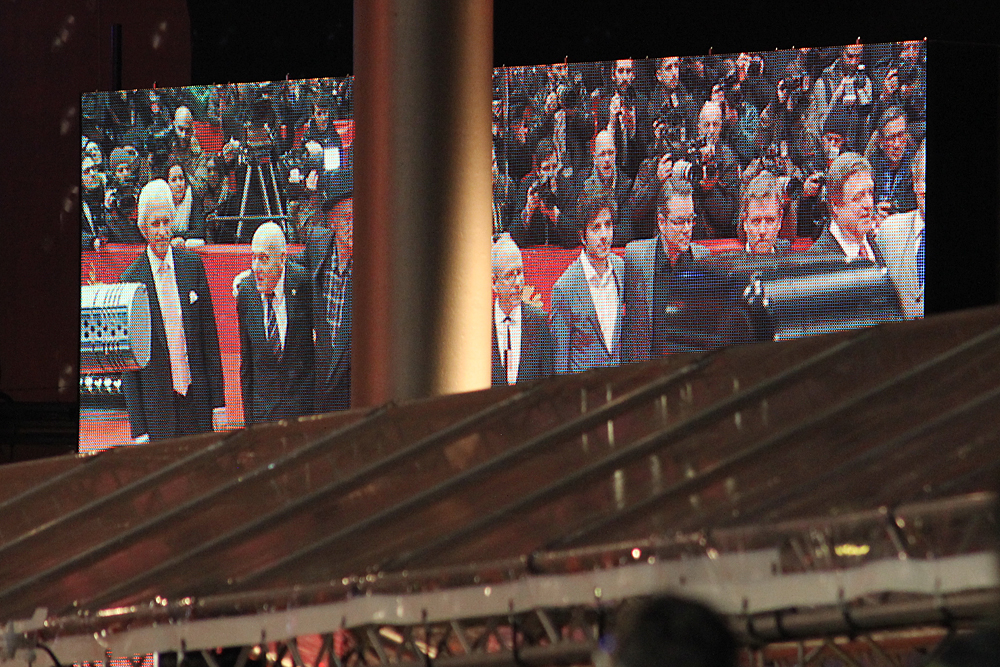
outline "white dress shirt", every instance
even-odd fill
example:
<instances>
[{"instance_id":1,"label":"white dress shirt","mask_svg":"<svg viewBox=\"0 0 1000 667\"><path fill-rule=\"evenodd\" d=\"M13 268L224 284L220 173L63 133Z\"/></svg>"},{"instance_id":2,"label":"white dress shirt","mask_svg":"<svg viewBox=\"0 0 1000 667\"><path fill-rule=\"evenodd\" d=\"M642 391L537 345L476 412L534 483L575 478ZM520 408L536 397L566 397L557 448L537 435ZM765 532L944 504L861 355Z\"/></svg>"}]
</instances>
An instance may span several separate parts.
<instances>
[{"instance_id":1,"label":"white dress shirt","mask_svg":"<svg viewBox=\"0 0 1000 667\"><path fill-rule=\"evenodd\" d=\"M515 305L508 317L499 306L499 299L494 299L494 315L497 343L501 361L506 370L508 384L512 385L516 383L519 368L522 326L522 308L520 302ZM504 321L509 317L509 322Z\"/></svg>"},{"instance_id":2,"label":"white dress shirt","mask_svg":"<svg viewBox=\"0 0 1000 667\"><path fill-rule=\"evenodd\" d=\"M284 348L287 328L287 309L284 288L284 283L285 271L283 267L282 273L274 289L274 295L272 302L276 317L280 341L282 349ZM267 293L260 293L263 308L263 324L266 336L268 320L268 306Z\"/></svg>"},{"instance_id":3,"label":"white dress shirt","mask_svg":"<svg viewBox=\"0 0 1000 667\"><path fill-rule=\"evenodd\" d=\"M857 259L860 257L862 245L865 248L867 255L872 261L876 261L876 256L869 243L867 236L864 237L862 243L858 243L849 235L833 220L830 224L830 231L845 253L845 261L849 262Z\"/></svg>"},{"instance_id":4,"label":"white dress shirt","mask_svg":"<svg viewBox=\"0 0 1000 667\"><path fill-rule=\"evenodd\" d=\"M168 346L173 388L178 394L186 395L191 382L190 369L186 346L186 336L184 330L183 315L177 283L172 249L169 245L165 258L160 260L147 245L146 251L150 263Z\"/></svg>"},{"instance_id":5,"label":"white dress shirt","mask_svg":"<svg viewBox=\"0 0 1000 667\"><path fill-rule=\"evenodd\" d=\"M585 251L581 253L581 262L600 325L606 348L609 350L613 349L614 336L619 314L621 307L621 296L620 281L614 273L613 265L609 258L603 275L599 275L591 263Z\"/></svg>"}]
</instances>

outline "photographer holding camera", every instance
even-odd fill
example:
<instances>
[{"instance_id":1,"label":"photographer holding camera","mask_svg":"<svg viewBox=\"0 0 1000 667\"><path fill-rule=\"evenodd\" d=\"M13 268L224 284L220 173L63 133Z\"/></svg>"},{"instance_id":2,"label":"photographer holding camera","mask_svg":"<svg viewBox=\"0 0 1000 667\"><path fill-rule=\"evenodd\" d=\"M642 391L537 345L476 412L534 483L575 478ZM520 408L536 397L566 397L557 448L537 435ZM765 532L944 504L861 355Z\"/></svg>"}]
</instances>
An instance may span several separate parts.
<instances>
[{"instance_id":1,"label":"photographer holding camera","mask_svg":"<svg viewBox=\"0 0 1000 667\"><path fill-rule=\"evenodd\" d=\"M720 104L722 111L722 133L736 156L741 166L748 164L755 155L754 150L760 122L758 108L747 99L744 86L748 83L742 78L745 73L731 58L724 61L725 73L712 89L711 100Z\"/></svg>"},{"instance_id":2,"label":"photographer holding camera","mask_svg":"<svg viewBox=\"0 0 1000 667\"><path fill-rule=\"evenodd\" d=\"M870 160L872 165L875 184L875 199L878 213L880 217L914 210L917 206L910 171L910 164L913 158L913 143L909 131L905 112L900 107L891 107L882 114L874 141L874 147Z\"/></svg>"},{"instance_id":3,"label":"photographer holding camera","mask_svg":"<svg viewBox=\"0 0 1000 667\"><path fill-rule=\"evenodd\" d=\"M670 170L672 174L690 181L694 186L693 201L700 224L694 231L694 238L735 238L739 191L739 165L732 149L721 140L723 113L722 105L714 101L707 101L699 114L699 136L688 151L684 159L674 162Z\"/></svg>"},{"instance_id":4,"label":"photographer holding camera","mask_svg":"<svg viewBox=\"0 0 1000 667\"><path fill-rule=\"evenodd\" d=\"M543 138L551 139L556 149L558 162L564 169L565 176L580 178L592 166L588 145L594 133L594 124L592 115L586 108L587 95L579 72L571 73L565 63L556 63L548 68L548 85L542 89L544 99L536 95L540 111L533 116L528 127L528 143L535 144Z\"/></svg>"},{"instance_id":5,"label":"photographer holding camera","mask_svg":"<svg viewBox=\"0 0 1000 667\"><path fill-rule=\"evenodd\" d=\"M510 223L512 237L521 248L533 246L574 244L571 238L572 220L571 212L575 198L573 184L562 172L554 144L550 139L542 139L535 150L533 158L533 169L520 181L517 208L520 212Z\"/></svg>"},{"instance_id":6,"label":"photographer holding camera","mask_svg":"<svg viewBox=\"0 0 1000 667\"><path fill-rule=\"evenodd\" d=\"M918 40L904 42L898 58L890 63L886 69L878 73L876 80L882 81L878 101L875 106L874 117L880 118L889 107L901 107L906 113L907 125L915 143L922 140L926 130L926 65L923 52L923 42Z\"/></svg>"},{"instance_id":7,"label":"photographer holding camera","mask_svg":"<svg viewBox=\"0 0 1000 667\"><path fill-rule=\"evenodd\" d=\"M772 99L768 102L760 116L760 122L754 144L757 154L763 154L766 147L776 144L783 147L783 152L791 157L793 162L801 162L797 153L797 138L801 136L804 126L809 103L810 79L797 61L786 66L784 77L777 82Z\"/></svg>"},{"instance_id":8,"label":"photographer holding camera","mask_svg":"<svg viewBox=\"0 0 1000 667\"><path fill-rule=\"evenodd\" d=\"M634 178L645 156L645 148L637 129L647 122L644 119L647 103L646 99L634 86L635 75L633 59L622 59L613 62L609 85L597 96L595 125L600 129L607 129L614 139L616 151L616 163L619 169L627 174L630 178Z\"/></svg>"},{"instance_id":9,"label":"photographer holding camera","mask_svg":"<svg viewBox=\"0 0 1000 667\"><path fill-rule=\"evenodd\" d=\"M863 44L854 44L843 47L840 57L826 69L816 82L811 94L807 125L814 131L819 133L832 109L839 105L848 110L852 125L851 140L857 142L858 137L863 136L873 99L873 85L862 64Z\"/></svg>"},{"instance_id":10,"label":"photographer holding camera","mask_svg":"<svg viewBox=\"0 0 1000 667\"><path fill-rule=\"evenodd\" d=\"M130 145L114 149L109 158L110 178L105 190L104 209L104 217L109 242L140 245L146 241L136 226L137 214L137 175L140 160L136 149Z\"/></svg>"},{"instance_id":11,"label":"photographer holding camera","mask_svg":"<svg viewBox=\"0 0 1000 667\"><path fill-rule=\"evenodd\" d=\"M680 79L680 57L668 57L657 60L656 81L647 105L646 118L655 124L655 119L671 119L671 129L678 128L677 139L682 143L694 134L696 119L696 107L693 97L686 89ZM648 124L640 128L644 135L644 142L648 149L648 154L655 154L656 133L650 134Z\"/></svg>"}]
</instances>

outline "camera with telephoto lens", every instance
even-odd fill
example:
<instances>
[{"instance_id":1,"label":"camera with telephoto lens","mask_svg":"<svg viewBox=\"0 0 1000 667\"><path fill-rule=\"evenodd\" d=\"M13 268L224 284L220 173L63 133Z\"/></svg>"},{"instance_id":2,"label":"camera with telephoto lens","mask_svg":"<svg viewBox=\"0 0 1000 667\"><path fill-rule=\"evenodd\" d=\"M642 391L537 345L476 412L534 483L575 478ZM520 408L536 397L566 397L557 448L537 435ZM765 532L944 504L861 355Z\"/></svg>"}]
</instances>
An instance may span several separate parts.
<instances>
[{"instance_id":1,"label":"camera with telephoto lens","mask_svg":"<svg viewBox=\"0 0 1000 667\"><path fill-rule=\"evenodd\" d=\"M773 173L777 178L778 188L785 200L797 199L801 194L804 183L803 179L789 170L787 161L781 158L780 148L777 143L772 143L765 151L761 158L761 169Z\"/></svg>"},{"instance_id":2,"label":"camera with telephoto lens","mask_svg":"<svg viewBox=\"0 0 1000 667\"><path fill-rule=\"evenodd\" d=\"M556 177L555 173L542 175L533 182L530 188L530 192L538 196L542 203L549 207L556 205L556 195L553 191L553 187Z\"/></svg>"},{"instance_id":3,"label":"camera with telephoto lens","mask_svg":"<svg viewBox=\"0 0 1000 667\"><path fill-rule=\"evenodd\" d=\"M137 202L136 187L130 183L123 186L109 190L110 197L109 200L108 211L123 219L130 217L130 212L136 208Z\"/></svg>"},{"instance_id":4,"label":"camera with telephoto lens","mask_svg":"<svg viewBox=\"0 0 1000 667\"><path fill-rule=\"evenodd\" d=\"M311 155L307 153L298 157L293 156L289 153L283 159L285 170L290 176L287 185L287 195L289 200L296 200L308 198L309 194L306 188L306 178L314 171L321 176L324 172L324 157L322 153ZM297 169L299 173L298 178L293 181L290 174Z\"/></svg>"},{"instance_id":5,"label":"camera with telephoto lens","mask_svg":"<svg viewBox=\"0 0 1000 667\"><path fill-rule=\"evenodd\" d=\"M714 179L718 177L718 164L713 160L707 160L703 157L702 150L707 144L707 140L703 137L682 144L681 155L677 158L688 163L680 171L675 164L673 173L692 183Z\"/></svg>"},{"instance_id":6,"label":"camera with telephoto lens","mask_svg":"<svg viewBox=\"0 0 1000 667\"><path fill-rule=\"evenodd\" d=\"M568 79L560 79L556 87L556 95L559 107L565 110L579 108L586 97L581 74L576 73Z\"/></svg>"},{"instance_id":7,"label":"camera with telephoto lens","mask_svg":"<svg viewBox=\"0 0 1000 667\"><path fill-rule=\"evenodd\" d=\"M805 77L801 74L796 74L796 75L788 77L784 79L784 87L786 91L790 93L799 90L802 86Z\"/></svg>"},{"instance_id":8,"label":"camera with telephoto lens","mask_svg":"<svg viewBox=\"0 0 1000 667\"><path fill-rule=\"evenodd\" d=\"M919 68L913 63L906 63L901 65L897 71L898 81L900 85L909 85L914 83L918 79L919 73Z\"/></svg>"}]
</instances>

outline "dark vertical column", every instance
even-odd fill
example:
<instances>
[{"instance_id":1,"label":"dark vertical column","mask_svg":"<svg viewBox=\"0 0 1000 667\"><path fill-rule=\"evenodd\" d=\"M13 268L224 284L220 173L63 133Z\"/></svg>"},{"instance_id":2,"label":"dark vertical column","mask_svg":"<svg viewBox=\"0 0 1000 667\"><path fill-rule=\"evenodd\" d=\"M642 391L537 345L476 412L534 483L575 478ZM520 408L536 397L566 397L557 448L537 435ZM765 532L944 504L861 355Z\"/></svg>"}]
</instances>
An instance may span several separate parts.
<instances>
[{"instance_id":1,"label":"dark vertical column","mask_svg":"<svg viewBox=\"0 0 1000 667\"><path fill-rule=\"evenodd\" d=\"M492 64L492 0L355 0L355 241L353 403L359 405L487 387L490 380L490 242L491 224L490 99Z\"/></svg>"},{"instance_id":2,"label":"dark vertical column","mask_svg":"<svg viewBox=\"0 0 1000 667\"><path fill-rule=\"evenodd\" d=\"M122 90L122 24L116 23L112 25L111 36L111 90Z\"/></svg>"}]
</instances>

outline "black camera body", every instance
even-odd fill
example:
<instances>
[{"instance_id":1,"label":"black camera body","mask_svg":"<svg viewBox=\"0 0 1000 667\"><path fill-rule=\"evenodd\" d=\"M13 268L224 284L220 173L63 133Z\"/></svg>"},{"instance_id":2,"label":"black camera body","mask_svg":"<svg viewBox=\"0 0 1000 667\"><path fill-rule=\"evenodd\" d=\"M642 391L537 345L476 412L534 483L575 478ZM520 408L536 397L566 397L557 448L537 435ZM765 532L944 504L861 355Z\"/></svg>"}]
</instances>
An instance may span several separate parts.
<instances>
[{"instance_id":1,"label":"black camera body","mask_svg":"<svg viewBox=\"0 0 1000 667\"><path fill-rule=\"evenodd\" d=\"M561 109L568 110L581 108L586 97L586 93L582 81L582 76L578 73L567 79L560 79L557 84L555 90L558 104Z\"/></svg>"},{"instance_id":2,"label":"black camera body","mask_svg":"<svg viewBox=\"0 0 1000 667\"><path fill-rule=\"evenodd\" d=\"M295 157L287 156L283 159L287 174L298 168L300 175L300 179L296 182L287 182L287 195L289 200L297 200L309 197L305 183L307 176L315 170L321 177L324 172L324 158L322 154L312 156L308 155L300 157Z\"/></svg>"},{"instance_id":3,"label":"black camera body","mask_svg":"<svg viewBox=\"0 0 1000 667\"><path fill-rule=\"evenodd\" d=\"M679 159L686 161L690 164L681 171L673 171L692 183L708 180L712 180L718 177L718 164L713 160L705 160L701 151L707 145L707 141L703 136L683 144Z\"/></svg>"},{"instance_id":4,"label":"black camera body","mask_svg":"<svg viewBox=\"0 0 1000 667\"><path fill-rule=\"evenodd\" d=\"M917 81L919 74L919 69L916 64L910 62L906 62L901 64L897 71L898 81L900 85L911 85Z\"/></svg>"},{"instance_id":5,"label":"black camera body","mask_svg":"<svg viewBox=\"0 0 1000 667\"><path fill-rule=\"evenodd\" d=\"M137 198L136 189L133 184L129 183L109 190L109 203L107 208L108 212L116 216L121 219L126 219L130 217L131 212L135 210L137 206Z\"/></svg>"},{"instance_id":6,"label":"black camera body","mask_svg":"<svg viewBox=\"0 0 1000 667\"><path fill-rule=\"evenodd\" d=\"M542 203L549 207L556 205L557 201L556 195L553 191L553 187L556 177L556 173L542 175L536 179L530 187L530 191L538 196Z\"/></svg>"}]
</instances>

